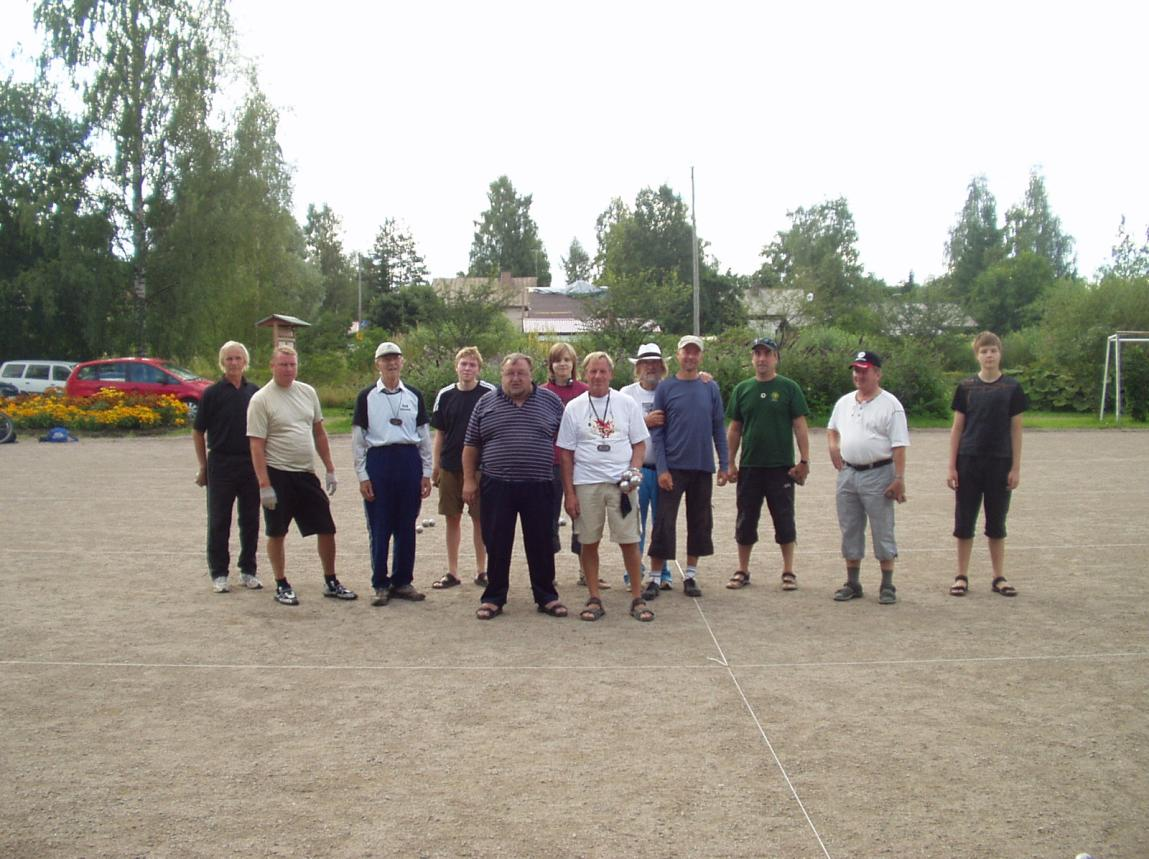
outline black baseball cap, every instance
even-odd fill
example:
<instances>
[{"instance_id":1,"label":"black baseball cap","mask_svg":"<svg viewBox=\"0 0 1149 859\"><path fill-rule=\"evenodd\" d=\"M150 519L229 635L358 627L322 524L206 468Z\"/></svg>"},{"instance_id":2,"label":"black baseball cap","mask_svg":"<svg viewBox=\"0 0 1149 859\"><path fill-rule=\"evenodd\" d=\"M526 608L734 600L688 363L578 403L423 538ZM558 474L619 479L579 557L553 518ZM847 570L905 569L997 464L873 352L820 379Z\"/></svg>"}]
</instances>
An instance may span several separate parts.
<instances>
[{"instance_id":1,"label":"black baseball cap","mask_svg":"<svg viewBox=\"0 0 1149 859\"><path fill-rule=\"evenodd\" d=\"M750 347L752 351L758 348L767 348L773 351L777 354L779 351L779 346L772 338L758 338L753 341Z\"/></svg>"},{"instance_id":2,"label":"black baseball cap","mask_svg":"<svg viewBox=\"0 0 1149 859\"><path fill-rule=\"evenodd\" d=\"M881 356L877 353L869 351L858 351L848 366L852 367L865 368L874 367L881 368L882 364Z\"/></svg>"}]
</instances>

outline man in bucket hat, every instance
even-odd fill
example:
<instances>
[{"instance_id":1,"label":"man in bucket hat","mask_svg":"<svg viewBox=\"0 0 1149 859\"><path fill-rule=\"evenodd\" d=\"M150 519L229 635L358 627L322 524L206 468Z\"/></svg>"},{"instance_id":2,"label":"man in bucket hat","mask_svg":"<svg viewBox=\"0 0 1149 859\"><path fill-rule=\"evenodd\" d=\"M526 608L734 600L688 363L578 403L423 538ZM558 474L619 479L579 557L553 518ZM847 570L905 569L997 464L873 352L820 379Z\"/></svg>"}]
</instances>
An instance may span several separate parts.
<instances>
[{"instance_id":1,"label":"man in bucket hat","mask_svg":"<svg viewBox=\"0 0 1149 859\"><path fill-rule=\"evenodd\" d=\"M635 356L628 359L634 366L634 382L621 388L620 393L636 401L642 410L648 431L663 424L664 415L653 411L655 390L666 374L667 370L660 346L656 343L646 343L639 347ZM639 547L640 555L645 549L648 525L652 526L657 513L659 491L653 445L647 442L642 468L643 479L639 489L640 536ZM660 588L665 591L672 588L672 575L665 561L660 574ZM623 578L629 584L628 575Z\"/></svg>"}]
</instances>

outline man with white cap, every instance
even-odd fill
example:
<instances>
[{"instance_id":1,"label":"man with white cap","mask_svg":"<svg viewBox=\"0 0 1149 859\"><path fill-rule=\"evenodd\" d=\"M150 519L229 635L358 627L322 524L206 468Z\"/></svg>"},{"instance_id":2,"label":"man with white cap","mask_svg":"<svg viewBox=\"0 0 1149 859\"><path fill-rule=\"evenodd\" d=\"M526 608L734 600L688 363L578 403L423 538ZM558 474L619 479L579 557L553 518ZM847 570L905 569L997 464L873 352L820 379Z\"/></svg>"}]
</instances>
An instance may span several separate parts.
<instances>
[{"instance_id":1,"label":"man with white cap","mask_svg":"<svg viewBox=\"0 0 1149 859\"><path fill-rule=\"evenodd\" d=\"M636 381L621 388L620 393L636 401L642 409L647 429L651 431L663 423L664 415L653 411L655 391L667 371L660 346L656 343L646 343L639 347L635 357L629 359L634 366L634 377ZM659 488L653 445L647 442L642 469L643 479L639 488L640 528L639 555L645 550L648 521L652 527L657 513ZM668 566L665 562L660 572L660 589L671 590L672 576Z\"/></svg>"},{"instance_id":2,"label":"man with white cap","mask_svg":"<svg viewBox=\"0 0 1149 859\"><path fill-rule=\"evenodd\" d=\"M422 500L431 494L432 448L428 418L422 394L400 380L404 360L400 346L387 340L377 347L374 359L380 378L357 395L352 425L352 443L354 462L369 528L372 571L373 605L384 606L393 598L418 601L426 597L413 586L415 551L415 527ZM388 570L388 556L392 538L395 546L393 567Z\"/></svg>"},{"instance_id":3,"label":"man with white cap","mask_svg":"<svg viewBox=\"0 0 1149 859\"><path fill-rule=\"evenodd\" d=\"M647 573L643 596L647 600L658 597L660 573L664 561L676 558L676 522L680 500L686 494L687 557L683 591L687 597L702 597L702 592L696 581L698 558L713 554L712 476L715 472L714 454L718 454L717 484L726 485L729 462L722 398L717 383L699 377L704 342L695 335L686 335L679 340L676 353L679 369L675 375L664 380L656 389L653 413L662 413L663 423L652 432L660 494L649 551L650 569Z\"/></svg>"}]
</instances>

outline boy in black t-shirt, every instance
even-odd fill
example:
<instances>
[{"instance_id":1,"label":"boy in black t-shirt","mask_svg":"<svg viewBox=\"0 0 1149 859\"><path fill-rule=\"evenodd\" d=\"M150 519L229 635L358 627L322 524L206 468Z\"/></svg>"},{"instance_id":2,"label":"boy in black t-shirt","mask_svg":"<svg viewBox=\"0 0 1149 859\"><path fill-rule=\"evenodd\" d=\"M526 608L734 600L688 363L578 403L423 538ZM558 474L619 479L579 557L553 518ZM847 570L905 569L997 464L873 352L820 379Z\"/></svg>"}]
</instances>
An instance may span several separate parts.
<instances>
[{"instance_id":1,"label":"boy in black t-shirt","mask_svg":"<svg viewBox=\"0 0 1149 859\"><path fill-rule=\"evenodd\" d=\"M1016 596L1017 591L1004 577L1005 522L1012 490L1019 485L1022 442L1022 414L1029 406L1018 380L1001 373L1001 340L992 332L981 332L974 341L973 348L980 367L979 374L960 381L953 398L954 421L951 431L948 486L955 491L955 517L954 536L957 540L957 574L949 593L954 596L964 596L968 591L968 572L978 511L984 502L986 534L993 572L992 590L1006 597Z\"/></svg>"}]
</instances>

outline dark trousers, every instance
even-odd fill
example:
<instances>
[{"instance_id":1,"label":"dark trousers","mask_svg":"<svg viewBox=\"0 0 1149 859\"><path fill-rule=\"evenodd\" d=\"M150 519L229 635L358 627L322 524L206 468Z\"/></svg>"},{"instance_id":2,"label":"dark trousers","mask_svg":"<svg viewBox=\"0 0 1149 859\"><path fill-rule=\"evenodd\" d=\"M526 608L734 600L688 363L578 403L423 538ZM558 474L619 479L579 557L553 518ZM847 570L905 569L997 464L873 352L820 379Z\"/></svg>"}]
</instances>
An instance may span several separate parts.
<instances>
[{"instance_id":1,"label":"dark trousers","mask_svg":"<svg viewBox=\"0 0 1149 859\"><path fill-rule=\"evenodd\" d=\"M1006 535L1006 517L1010 506L1011 492L1008 487L1008 475L1012 465L1012 459L990 457L959 455L957 460L958 488L955 494L955 523L953 535L961 540L974 538L977 517L984 500L985 520L985 536L991 539L1004 539Z\"/></svg>"},{"instance_id":2,"label":"dark trousers","mask_svg":"<svg viewBox=\"0 0 1149 859\"><path fill-rule=\"evenodd\" d=\"M674 488L669 492L660 488L658 504L648 552L649 557L667 560L676 558L676 524L681 498L685 493L686 499L687 556L708 556L713 554L712 530L713 526L712 496L713 484L713 474L707 471L670 469Z\"/></svg>"},{"instance_id":3,"label":"dark trousers","mask_svg":"<svg viewBox=\"0 0 1149 859\"><path fill-rule=\"evenodd\" d=\"M480 483L480 522L488 557L487 566L488 582L481 601L502 607L506 602L509 585L509 575L517 520L521 519L523 547L526 553L533 598L540 607L559 598L555 589L555 569L551 527L551 513L553 497L552 481L509 481L497 479L483 474Z\"/></svg>"},{"instance_id":4,"label":"dark trousers","mask_svg":"<svg viewBox=\"0 0 1149 859\"><path fill-rule=\"evenodd\" d=\"M207 558L210 577L227 577L230 564L229 541L233 507L238 502L238 527L240 542L239 571L255 575L257 567L257 549L260 515L259 485L252 466L250 454L223 454L212 452L208 456L207 480L208 535L207 540Z\"/></svg>"},{"instance_id":5,"label":"dark trousers","mask_svg":"<svg viewBox=\"0 0 1149 859\"><path fill-rule=\"evenodd\" d=\"M744 546L757 544L758 540L758 527L763 503L765 499L772 518L776 543L782 546L796 541L794 480L789 476L789 467L742 467L738 472L737 493L737 515L735 529L736 543Z\"/></svg>"},{"instance_id":6,"label":"dark trousers","mask_svg":"<svg viewBox=\"0 0 1149 859\"><path fill-rule=\"evenodd\" d=\"M370 544L373 589L398 588L411 583L413 579L416 541L415 524L422 504L421 493L422 465L417 445L390 445L370 448L367 453L366 466L375 497L373 501L364 501ZM388 553L393 540L394 557L389 572Z\"/></svg>"}]
</instances>

